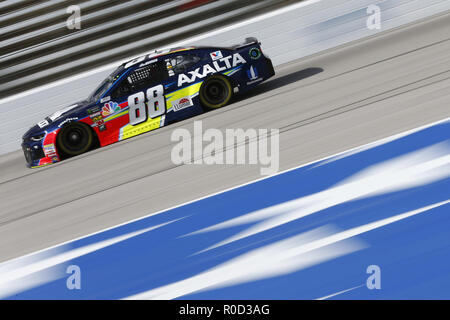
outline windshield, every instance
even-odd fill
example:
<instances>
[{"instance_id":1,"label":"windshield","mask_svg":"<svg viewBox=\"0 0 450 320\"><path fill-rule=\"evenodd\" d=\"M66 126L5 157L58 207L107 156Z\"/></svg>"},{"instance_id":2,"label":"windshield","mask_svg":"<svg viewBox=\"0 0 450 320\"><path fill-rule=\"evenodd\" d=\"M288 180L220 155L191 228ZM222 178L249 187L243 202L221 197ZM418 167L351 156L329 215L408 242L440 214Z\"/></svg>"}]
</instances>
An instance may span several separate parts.
<instances>
[{"instance_id":1,"label":"windshield","mask_svg":"<svg viewBox=\"0 0 450 320\"><path fill-rule=\"evenodd\" d=\"M97 101L103 94L107 92L107 91L118 77L123 69L123 67L122 66L117 69L110 75L104 80L100 83L100 84L89 96L88 100L91 101Z\"/></svg>"},{"instance_id":2,"label":"windshield","mask_svg":"<svg viewBox=\"0 0 450 320\"><path fill-rule=\"evenodd\" d=\"M114 82L112 77L110 76L104 80L103 81L94 91L89 97L88 100L91 101L97 101L109 88L113 83Z\"/></svg>"}]
</instances>

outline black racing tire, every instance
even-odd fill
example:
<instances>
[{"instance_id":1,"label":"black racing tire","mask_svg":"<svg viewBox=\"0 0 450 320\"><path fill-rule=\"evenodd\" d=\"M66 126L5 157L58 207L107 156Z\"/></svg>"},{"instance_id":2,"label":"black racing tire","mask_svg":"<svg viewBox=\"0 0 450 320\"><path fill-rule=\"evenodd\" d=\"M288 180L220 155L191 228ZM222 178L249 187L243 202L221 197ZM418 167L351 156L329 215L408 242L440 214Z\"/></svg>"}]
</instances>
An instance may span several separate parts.
<instances>
[{"instance_id":1,"label":"black racing tire","mask_svg":"<svg viewBox=\"0 0 450 320\"><path fill-rule=\"evenodd\" d=\"M207 109L211 110L220 108L228 104L231 99L233 95L233 89L230 80L226 77L222 75L213 75L206 80L202 85L200 89L199 96L201 104Z\"/></svg>"},{"instance_id":2,"label":"black racing tire","mask_svg":"<svg viewBox=\"0 0 450 320\"><path fill-rule=\"evenodd\" d=\"M57 145L60 151L62 151L65 155L70 156L76 156L86 152L93 146L94 141L94 135L92 131L86 124L77 122L73 122L63 127L59 133L57 139Z\"/></svg>"}]
</instances>

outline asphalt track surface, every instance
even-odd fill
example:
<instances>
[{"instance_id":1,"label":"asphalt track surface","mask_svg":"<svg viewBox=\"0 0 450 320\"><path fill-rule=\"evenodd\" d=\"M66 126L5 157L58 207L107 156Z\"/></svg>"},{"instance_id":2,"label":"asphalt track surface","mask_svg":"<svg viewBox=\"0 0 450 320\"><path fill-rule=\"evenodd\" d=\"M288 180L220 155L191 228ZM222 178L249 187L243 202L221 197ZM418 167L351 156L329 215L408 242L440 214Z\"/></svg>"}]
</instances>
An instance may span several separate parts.
<instances>
[{"instance_id":1,"label":"asphalt track surface","mask_svg":"<svg viewBox=\"0 0 450 320\"><path fill-rule=\"evenodd\" d=\"M280 171L287 169L450 116L450 12L431 18L281 66L276 69L277 76L263 84L249 95L226 107L86 154L45 168L27 170L21 151L0 157L0 262L70 240L223 190L261 177L259 165L173 165L170 156L174 142L169 141L173 129L183 127L193 132L193 120L203 120L203 129L212 128L280 128Z\"/></svg>"}]
</instances>

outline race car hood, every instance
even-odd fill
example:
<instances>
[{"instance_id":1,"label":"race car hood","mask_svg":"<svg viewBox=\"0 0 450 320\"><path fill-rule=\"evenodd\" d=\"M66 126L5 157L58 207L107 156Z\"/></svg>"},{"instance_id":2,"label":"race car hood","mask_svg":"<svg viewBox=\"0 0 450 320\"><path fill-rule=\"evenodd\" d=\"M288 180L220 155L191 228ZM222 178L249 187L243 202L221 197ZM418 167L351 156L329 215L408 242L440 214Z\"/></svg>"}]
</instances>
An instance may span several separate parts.
<instances>
[{"instance_id":1,"label":"race car hood","mask_svg":"<svg viewBox=\"0 0 450 320\"><path fill-rule=\"evenodd\" d=\"M47 117L43 120L32 127L23 135L23 139L26 139L44 132L48 130L52 125L57 124L65 119L69 118L73 115L78 115L92 104L88 101L84 100L70 105L59 110Z\"/></svg>"}]
</instances>

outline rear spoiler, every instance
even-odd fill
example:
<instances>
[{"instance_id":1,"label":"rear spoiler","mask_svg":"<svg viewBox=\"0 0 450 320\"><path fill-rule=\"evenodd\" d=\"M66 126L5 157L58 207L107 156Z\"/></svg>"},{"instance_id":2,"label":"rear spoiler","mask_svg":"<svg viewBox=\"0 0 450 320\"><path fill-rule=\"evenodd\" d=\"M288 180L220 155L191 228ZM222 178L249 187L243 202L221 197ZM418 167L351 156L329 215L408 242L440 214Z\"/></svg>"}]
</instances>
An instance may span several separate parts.
<instances>
[{"instance_id":1,"label":"rear spoiler","mask_svg":"<svg viewBox=\"0 0 450 320\"><path fill-rule=\"evenodd\" d=\"M258 44L258 45L262 44L256 39L258 38L252 37L247 37L245 40L245 42L234 46L231 48L235 50L238 49L254 44Z\"/></svg>"}]
</instances>

